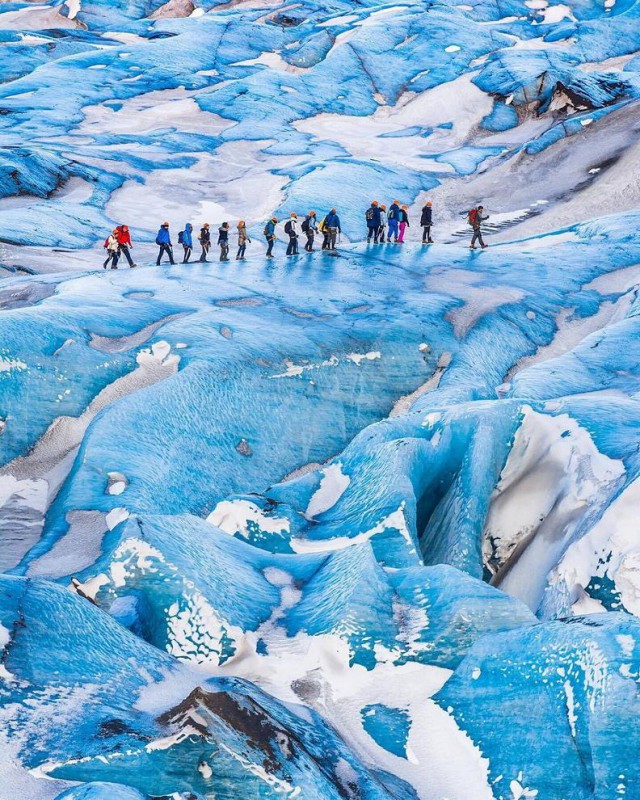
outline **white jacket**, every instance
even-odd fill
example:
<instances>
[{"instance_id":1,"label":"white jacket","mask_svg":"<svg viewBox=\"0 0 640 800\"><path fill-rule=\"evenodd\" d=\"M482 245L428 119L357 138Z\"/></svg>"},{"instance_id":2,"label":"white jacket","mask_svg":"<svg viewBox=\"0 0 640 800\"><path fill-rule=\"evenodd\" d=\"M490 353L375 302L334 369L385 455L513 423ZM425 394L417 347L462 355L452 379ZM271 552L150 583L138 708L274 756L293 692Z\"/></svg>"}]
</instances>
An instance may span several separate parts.
<instances>
[{"instance_id":1,"label":"white jacket","mask_svg":"<svg viewBox=\"0 0 640 800\"><path fill-rule=\"evenodd\" d=\"M110 252L114 252L118 250L119 244L117 238L113 233L107 238L107 242L106 249Z\"/></svg>"}]
</instances>

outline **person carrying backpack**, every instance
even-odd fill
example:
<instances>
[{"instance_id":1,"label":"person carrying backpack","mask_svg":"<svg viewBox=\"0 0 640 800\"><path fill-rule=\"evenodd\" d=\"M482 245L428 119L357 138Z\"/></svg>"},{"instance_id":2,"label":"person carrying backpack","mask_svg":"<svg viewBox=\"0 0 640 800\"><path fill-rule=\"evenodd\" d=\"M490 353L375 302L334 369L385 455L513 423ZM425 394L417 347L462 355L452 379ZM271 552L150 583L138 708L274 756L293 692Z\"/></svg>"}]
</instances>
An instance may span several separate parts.
<instances>
[{"instance_id":1,"label":"person carrying backpack","mask_svg":"<svg viewBox=\"0 0 640 800\"><path fill-rule=\"evenodd\" d=\"M400 214L399 200L394 200L390 207L387 215L388 223L388 229L387 242L390 243L393 236L394 243L398 241Z\"/></svg>"},{"instance_id":2,"label":"person carrying backpack","mask_svg":"<svg viewBox=\"0 0 640 800\"><path fill-rule=\"evenodd\" d=\"M227 222L223 222L219 229L218 244L220 247L220 261L223 262L229 261L228 255L229 251L229 225Z\"/></svg>"},{"instance_id":3,"label":"person carrying backpack","mask_svg":"<svg viewBox=\"0 0 640 800\"><path fill-rule=\"evenodd\" d=\"M409 227L408 207L405 205L403 205L400 210L399 217L399 230L398 243L404 243L404 237L406 229Z\"/></svg>"},{"instance_id":4,"label":"person carrying backpack","mask_svg":"<svg viewBox=\"0 0 640 800\"><path fill-rule=\"evenodd\" d=\"M318 228L317 220L315 211L310 211L302 223L301 230L306 235L307 241L304 249L308 252L312 252L316 232Z\"/></svg>"},{"instance_id":5,"label":"person carrying backpack","mask_svg":"<svg viewBox=\"0 0 640 800\"><path fill-rule=\"evenodd\" d=\"M202 252L200 258L200 262L207 262L207 255L210 249L211 243L210 228L209 223L205 223L201 229L199 237L199 241L202 249Z\"/></svg>"},{"instance_id":6,"label":"person carrying backpack","mask_svg":"<svg viewBox=\"0 0 640 800\"><path fill-rule=\"evenodd\" d=\"M241 220L237 223L238 244L238 248L236 258L236 260L245 260L246 244L252 242L248 235L245 222Z\"/></svg>"},{"instance_id":7,"label":"person carrying backpack","mask_svg":"<svg viewBox=\"0 0 640 800\"><path fill-rule=\"evenodd\" d=\"M130 268L133 268L137 266L133 261L129 250L133 247L128 226L123 224L116 228L117 234L116 234L119 246L120 254L124 254L125 258L126 258Z\"/></svg>"},{"instance_id":8,"label":"person carrying backpack","mask_svg":"<svg viewBox=\"0 0 640 800\"><path fill-rule=\"evenodd\" d=\"M183 247L184 252L183 263L188 263L192 253L192 249L193 245L192 236L193 227L191 223L187 223L183 231L179 232L178 237L178 241Z\"/></svg>"},{"instance_id":9,"label":"person carrying backpack","mask_svg":"<svg viewBox=\"0 0 640 800\"><path fill-rule=\"evenodd\" d=\"M422 244L433 243L431 236L432 218L432 203L428 200L422 210L420 223L423 229Z\"/></svg>"},{"instance_id":10,"label":"person carrying backpack","mask_svg":"<svg viewBox=\"0 0 640 800\"><path fill-rule=\"evenodd\" d=\"M323 250L329 249L329 231L328 227L326 223L326 217L318 224L318 230L323 234L323 240L321 248Z\"/></svg>"},{"instance_id":11,"label":"person carrying backpack","mask_svg":"<svg viewBox=\"0 0 640 800\"><path fill-rule=\"evenodd\" d=\"M171 265L175 264L173 256L172 244L171 241L168 222L163 222L159 230L156 239L156 244L160 247L156 265L156 266L160 266L161 260L165 253L168 255Z\"/></svg>"},{"instance_id":12,"label":"person carrying backpack","mask_svg":"<svg viewBox=\"0 0 640 800\"><path fill-rule=\"evenodd\" d=\"M379 207L380 211L380 225L378 231L378 243L385 243L385 239L387 216L387 210L385 204L381 204Z\"/></svg>"},{"instance_id":13,"label":"person carrying backpack","mask_svg":"<svg viewBox=\"0 0 640 800\"><path fill-rule=\"evenodd\" d=\"M328 245L327 249L332 250L336 250L336 244L337 236L341 231L341 226L339 217L335 208L332 208L330 212L326 216L324 221L325 226L328 230Z\"/></svg>"},{"instance_id":14,"label":"person carrying backpack","mask_svg":"<svg viewBox=\"0 0 640 800\"><path fill-rule=\"evenodd\" d=\"M276 239L275 231L278 220L274 215L266 224L263 232L267 242L266 258L273 258L273 249Z\"/></svg>"},{"instance_id":15,"label":"person carrying backpack","mask_svg":"<svg viewBox=\"0 0 640 800\"><path fill-rule=\"evenodd\" d=\"M468 224L473 228L473 234L470 246L470 249L476 249L475 244L478 240L482 249L486 249L487 245L485 244L482 236L481 225L489 216L484 214L484 209L482 205L478 205L477 207L470 210L467 215Z\"/></svg>"},{"instance_id":16,"label":"person carrying backpack","mask_svg":"<svg viewBox=\"0 0 640 800\"><path fill-rule=\"evenodd\" d=\"M286 255L289 257L298 254L298 224L297 215L293 212L291 212L289 220L285 224L284 231L289 237L289 243L287 247Z\"/></svg>"},{"instance_id":17,"label":"person carrying backpack","mask_svg":"<svg viewBox=\"0 0 640 800\"><path fill-rule=\"evenodd\" d=\"M118 239L117 237L118 233L118 229L114 229L110 235L106 238L103 246L107 252L107 257L103 264L103 269L107 269L107 265L111 262L111 269L117 269L117 266L120 254Z\"/></svg>"},{"instance_id":18,"label":"person carrying backpack","mask_svg":"<svg viewBox=\"0 0 640 800\"><path fill-rule=\"evenodd\" d=\"M367 243L371 243L372 237L376 245L378 242L381 224L381 215L379 206L377 201L373 200L365 213L365 218L367 226Z\"/></svg>"}]
</instances>

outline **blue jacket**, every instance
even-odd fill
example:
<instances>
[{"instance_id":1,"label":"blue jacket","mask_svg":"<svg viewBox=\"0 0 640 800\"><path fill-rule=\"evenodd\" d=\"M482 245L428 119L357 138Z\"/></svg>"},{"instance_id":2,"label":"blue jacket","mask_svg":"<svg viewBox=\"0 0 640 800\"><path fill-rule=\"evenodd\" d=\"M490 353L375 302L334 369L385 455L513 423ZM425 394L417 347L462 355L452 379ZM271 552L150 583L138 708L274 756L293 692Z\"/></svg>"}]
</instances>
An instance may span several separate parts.
<instances>
[{"instance_id":1,"label":"blue jacket","mask_svg":"<svg viewBox=\"0 0 640 800\"><path fill-rule=\"evenodd\" d=\"M371 206L368 211L371 211L372 213L371 219L367 219L367 226L371 228L376 228L380 227L381 223L381 214L380 210L378 206Z\"/></svg>"},{"instance_id":2,"label":"blue jacket","mask_svg":"<svg viewBox=\"0 0 640 800\"><path fill-rule=\"evenodd\" d=\"M400 220L400 207L394 202L390 207L387 215L389 220Z\"/></svg>"},{"instance_id":3,"label":"blue jacket","mask_svg":"<svg viewBox=\"0 0 640 800\"><path fill-rule=\"evenodd\" d=\"M192 248L193 244L192 238L192 234L193 226L189 223L187 223L184 228L182 240L183 240L183 245L186 247Z\"/></svg>"},{"instance_id":4,"label":"blue jacket","mask_svg":"<svg viewBox=\"0 0 640 800\"><path fill-rule=\"evenodd\" d=\"M329 212L325 218L325 225L330 228L336 228L340 231L340 220L338 215L333 212Z\"/></svg>"},{"instance_id":5,"label":"blue jacket","mask_svg":"<svg viewBox=\"0 0 640 800\"><path fill-rule=\"evenodd\" d=\"M164 227L161 227L158 232L156 239L156 244L161 245L159 244L171 245L171 241L169 229Z\"/></svg>"},{"instance_id":6,"label":"blue jacket","mask_svg":"<svg viewBox=\"0 0 640 800\"><path fill-rule=\"evenodd\" d=\"M275 224L273 220L269 220L265 226L266 236L270 237L274 236L275 232Z\"/></svg>"}]
</instances>

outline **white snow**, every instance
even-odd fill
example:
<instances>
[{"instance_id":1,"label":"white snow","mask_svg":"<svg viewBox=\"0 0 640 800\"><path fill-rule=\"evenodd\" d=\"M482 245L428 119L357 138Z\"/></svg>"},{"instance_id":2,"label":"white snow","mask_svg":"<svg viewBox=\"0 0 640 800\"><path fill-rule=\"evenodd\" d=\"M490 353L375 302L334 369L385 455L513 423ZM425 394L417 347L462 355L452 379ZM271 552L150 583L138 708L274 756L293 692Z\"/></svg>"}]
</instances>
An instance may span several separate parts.
<instances>
[{"instance_id":1,"label":"white snow","mask_svg":"<svg viewBox=\"0 0 640 800\"><path fill-rule=\"evenodd\" d=\"M403 501L397 509L386 516L376 525L369 529L350 536L343 536L326 539L292 538L290 544L294 552L299 553L329 552L342 549L368 541L373 537L390 529L398 530L410 546L409 553L416 553L414 542L406 522L404 511L405 505Z\"/></svg>"},{"instance_id":2,"label":"white snow","mask_svg":"<svg viewBox=\"0 0 640 800\"><path fill-rule=\"evenodd\" d=\"M525 406L523 419L498 484L493 494L485 527L483 551L487 563L490 557L497 558L503 568L515 553L508 570L498 580L499 587L523 601L536 611L548 573L562 555L587 508L606 503L625 470L621 462L610 459L597 450L588 432L567 415L550 416L536 412Z\"/></svg>"},{"instance_id":3,"label":"white snow","mask_svg":"<svg viewBox=\"0 0 640 800\"><path fill-rule=\"evenodd\" d=\"M322 477L318 488L310 499L306 511L306 516L310 519L314 518L328 510L334 506L346 490L350 483L350 477L342 472L342 465L339 461L326 467L322 471Z\"/></svg>"},{"instance_id":4,"label":"white snow","mask_svg":"<svg viewBox=\"0 0 640 800\"><path fill-rule=\"evenodd\" d=\"M113 508L106 516L105 520L109 530L113 530L118 525L130 517L130 513L126 508Z\"/></svg>"},{"instance_id":5,"label":"white snow","mask_svg":"<svg viewBox=\"0 0 640 800\"><path fill-rule=\"evenodd\" d=\"M550 24L555 24L564 20L567 19L575 21L576 19L568 5L558 4L559 5L547 6L542 9L544 16L544 20L541 24L547 25Z\"/></svg>"},{"instance_id":6,"label":"white snow","mask_svg":"<svg viewBox=\"0 0 640 800\"><path fill-rule=\"evenodd\" d=\"M380 360L382 354L378 351L371 351L366 353L357 353L353 352L341 357L333 355L319 363L309 363L297 364L286 358L284 362L287 369L283 372L270 376L272 378L278 379L292 377L298 377L309 371L330 367L337 367L344 360L352 362L359 366L364 362Z\"/></svg>"},{"instance_id":7,"label":"white snow","mask_svg":"<svg viewBox=\"0 0 640 800\"><path fill-rule=\"evenodd\" d=\"M0 373L5 372L9 372L13 370L21 371L27 369L27 364L23 361L16 358L12 358L4 356L0 356Z\"/></svg>"},{"instance_id":8,"label":"white snow","mask_svg":"<svg viewBox=\"0 0 640 800\"><path fill-rule=\"evenodd\" d=\"M240 533L246 536L249 532L249 523L256 525L262 531L276 535L283 535L289 533L290 529L289 519L268 516L255 504L243 499L236 499L229 501L220 501L207 518L208 522L226 533L233 535Z\"/></svg>"},{"instance_id":9,"label":"white snow","mask_svg":"<svg viewBox=\"0 0 640 800\"><path fill-rule=\"evenodd\" d=\"M569 680L565 680L563 685L565 693L567 709L567 716L572 736L576 738L576 723L578 720L578 716L576 712L576 704L573 686Z\"/></svg>"},{"instance_id":10,"label":"white snow","mask_svg":"<svg viewBox=\"0 0 640 800\"><path fill-rule=\"evenodd\" d=\"M394 106L382 105L369 117L324 113L293 123L297 129L311 134L319 140L329 140L337 142L356 158L379 160L382 150L388 160L409 168L425 171L430 163L437 172L454 171L448 164L427 161L424 156L434 155L463 143L471 132L492 109L491 98L473 84L471 75L465 75L453 81L443 84L421 93L406 91ZM403 146L389 147L388 140L379 138L382 134L396 132L415 125L434 128L453 121L453 130L436 131L429 137L414 136L401 139Z\"/></svg>"},{"instance_id":11,"label":"white snow","mask_svg":"<svg viewBox=\"0 0 640 800\"><path fill-rule=\"evenodd\" d=\"M608 576L613 582L626 609L635 616L640 616L640 546L637 535L637 511L640 500L640 480L635 480L629 484L611 504L586 535L570 546L552 573L551 580L554 584L562 582L574 597L579 596L593 578Z\"/></svg>"},{"instance_id":12,"label":"white snow","mask_svg":"<svg viewBox=\"0 0 640 800\"><path fill-rule=\"evenodd\" d=\"M76 18L81 8L81 0L65 0L64 4L68 10L68 19L72 20Z\"/></svg>"},{"instance_id":13,"label":"white snow","mask_svg":"<svg viewBox=\"0 0 640 800\"><path fill-rule=\"evenodd\" d=\"M351 353L346 355L346 359L352 361L359 366L363 361L367 360L371 361L376 360L381 358L381 354L380 351L371 351L363 354L355 353Z\"/></svg>"}]
</instances>

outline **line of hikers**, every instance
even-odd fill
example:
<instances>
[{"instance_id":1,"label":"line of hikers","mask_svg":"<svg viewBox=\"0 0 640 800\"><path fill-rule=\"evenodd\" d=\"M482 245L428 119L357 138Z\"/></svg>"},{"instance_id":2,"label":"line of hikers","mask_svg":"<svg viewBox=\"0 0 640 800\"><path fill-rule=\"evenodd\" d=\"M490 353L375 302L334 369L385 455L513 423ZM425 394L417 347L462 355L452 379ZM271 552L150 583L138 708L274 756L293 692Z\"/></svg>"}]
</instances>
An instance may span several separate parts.
<instances>
[{"instance_id":1,"label":"line of hikers","mask_svg":"<svg viewBox=\"0 0 640 800\"><path fill-rule=\"evenodd\" d=\"M298 255L298 241L302 233L307 238L303 249L308 253L313 252L316 235L321 234L323 238L321 250L335 251L341 232L341 225L337 210L334 208L319 222L315 211L310 211L300 223L297 213L292 212L284 225L284 233L288 236L287 257ZM367 232L367 244L404 243L406 231L410 226L407 206L395 200L388 208L374 200L365 213ZM117 269L119 258L124 255L130 267L135 267L131 254L132 244L129 229L126 225L120 225L112 231L103 244L108 253L103 268ZM481 204L467 212L467 221L473 231L470 249L475 250L477 241L483 249L487 247L482 236L481 224L488 218ZM159 266L165 254L171 264L175 264L169 222L163 222L156 237L156 244L160 247L155 265ZM178 234L178 242L183 248L183 263L189 263L193 252L194 243L193 226L189 222ZM428 200L421 210L422 244L432 244L431 230L433 222L432 203ZM217 243L220 249L220 262L229 261L230 242L229 238L231 230L228 222L223 222L218 229ZM236 260L245 260L246 248L251 241L244 221L240 220L236 225L237 245ZM274 215L265 225L263 232L267 245L266 258L273 258L273 248L277 239L276 230L279 220ZM211 248L211 232L209 223L204 223L197 238L201 248L200 262L206 262Z\"/></svg>"},{"instance_id":2,"label":"line of hikers","mask_svg":"<svg viewBox=\"0 0 640 800\"><path fill-rule=\"evenodd\" d=\"M387 211L386 205L373 200L365 215L367 226L367 243L384 243L386 234L386 242L403 243L407 228L410 227L407 205L400 205L399 200L394 200ZM475 245L478 241L484 250L487 246L483 240L481 227L482 223L489 218L484 212L483 206L479 205L467 212L467 222L472 227L473 233L470 249L476 249ZM433 223L433 216L432 201L427 201L421 211L420 225L422 229L422 244L432 244L431 230Z\"/></svg>"}]
</instances>

